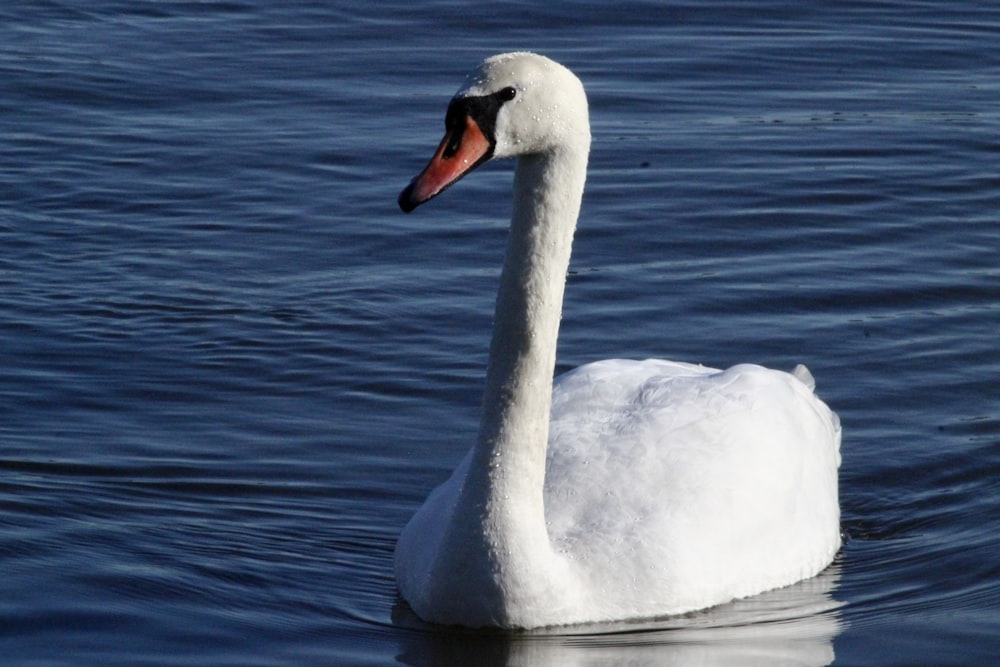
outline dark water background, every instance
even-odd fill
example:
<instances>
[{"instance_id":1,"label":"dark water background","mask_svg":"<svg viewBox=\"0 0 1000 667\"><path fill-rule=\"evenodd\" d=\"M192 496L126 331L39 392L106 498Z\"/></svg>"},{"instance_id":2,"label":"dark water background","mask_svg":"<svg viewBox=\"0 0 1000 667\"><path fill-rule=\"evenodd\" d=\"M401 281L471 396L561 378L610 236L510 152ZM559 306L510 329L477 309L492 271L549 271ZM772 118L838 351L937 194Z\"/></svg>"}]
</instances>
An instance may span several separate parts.
<instances>
[{"instance_id":1,"label":"dark water background","mask_svg":"<svg viewBox=\"0 0 1000 667\"><path fill-rule=\"evenodd\" d=\"M986 665L1000 657L1000 6L971 0L912 2L484 3L214 2L10 2L0 9L0 656L11 665L696 664ZM574 68L589 90L595 142L565 308L558 369L601 358L654 356L724 366L747 360L783 368L806 362L845 426L841 491L846 544L834 569L802 585L681 619L514 637L447 633L420 625L398 604L390 565L395 536L429 491L455 465L474 437L495 289L505 234L511 164L489 166L413 216L398 213L395 197L436 146L447 100L482 56L517 48L541 51Z\"/></svg>"}]
</instances>

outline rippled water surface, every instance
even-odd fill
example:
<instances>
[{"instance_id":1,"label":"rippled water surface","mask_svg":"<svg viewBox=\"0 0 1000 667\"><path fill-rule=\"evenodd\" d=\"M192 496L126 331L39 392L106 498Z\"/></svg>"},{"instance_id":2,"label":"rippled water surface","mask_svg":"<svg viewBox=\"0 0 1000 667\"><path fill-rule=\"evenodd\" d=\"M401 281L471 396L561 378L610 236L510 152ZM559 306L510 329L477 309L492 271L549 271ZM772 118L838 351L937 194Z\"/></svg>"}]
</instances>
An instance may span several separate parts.
<instances>
[{"instance_id":1,"label":"rippled water surface","mask_svg":"<svg viewBox=\"0 0 1000 667\"><path fill-rule=\"evenodd\" d=\"M1000 5L984 2L520 3L126 2L11 2L0 10L0 649L7 665L651 664L985 665L1000 656L1000 50ZM589 90L595 144L560 336L559 371L603 357L661 357L723 366L747 360L783 368L806 362L844 426L841 496L846 543L834 566L815 580L682 618L520 635L456 633L424 626L398 601L390 565L396 535L432 487L443 480L473 440L505 229L511 164L490 165L411 217L399 213L394 199L436 145L447 100L479 58L516 47L544 52L576 70Z\"/></svg>"}]
</instances>

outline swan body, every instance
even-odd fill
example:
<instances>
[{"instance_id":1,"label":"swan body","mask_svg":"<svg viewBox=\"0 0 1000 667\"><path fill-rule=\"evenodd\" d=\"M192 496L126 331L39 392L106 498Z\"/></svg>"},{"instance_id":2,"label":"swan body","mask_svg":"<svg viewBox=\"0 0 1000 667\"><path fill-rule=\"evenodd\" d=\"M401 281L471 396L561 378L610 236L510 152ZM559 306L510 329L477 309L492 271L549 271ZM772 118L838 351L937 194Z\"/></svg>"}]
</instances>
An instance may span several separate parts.
<instances>
[{"instance_id":1,"label":"swan body","mask_svg":"<svg viewBox=\"0 0 1000 667\"><path fill-rule=\"evenodd\" d=\"M814 395L812 375L801 365L790 374L747 364L721 370L668 361L608 360L585 365L553 380L559 321L571 245L583 191L590 140L586 95L578 79L567 68L537 54L513 53L488 58L470 76L448 107L445 136L430 163L400 195L400 206L408 212L492 157L516 157L514 208L498 296L479 434L473 447L448 480L433 492L401 533L394 557L399 592L419 616L430 622L477 627L524 628L652 617L696 610L793 583L824 570L840 547L838 487L840 428L836 415Z\"/></svg>"}]
</instances>

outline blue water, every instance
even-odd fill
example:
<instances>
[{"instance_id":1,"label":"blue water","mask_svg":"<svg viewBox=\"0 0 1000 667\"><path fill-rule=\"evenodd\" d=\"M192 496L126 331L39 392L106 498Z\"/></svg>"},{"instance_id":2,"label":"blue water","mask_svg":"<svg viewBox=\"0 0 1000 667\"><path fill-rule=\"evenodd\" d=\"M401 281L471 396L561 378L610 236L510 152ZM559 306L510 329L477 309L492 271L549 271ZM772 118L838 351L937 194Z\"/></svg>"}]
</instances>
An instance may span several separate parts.
<instances>
[{"instance_id":1,"label":"blue water","mask_svg":"<svg viewBox=\"0 0 1000 667\"><path fill-rule=\"evenodd\" d=\"M985 665L1000 655L1000 7L972 0L911 2L483 3L211 2L11 2L0 9L0 656L16 665L658 664ZM605 357L660 357L723 366L747 360L786 369L804 361L844 425L841 495L846 544L831 570L801 585L681 618L513 636L445 632L419 623L398 601L390 563L396 535L432 487L444 479L473 439L507 216L511 164L489 165L413 215L400 214L394 199L436 146L448 98L482 56L518 47L541 51L574 68L590 91L594 146L560 336L559 371Z\"/></svg>"}]
</instances>

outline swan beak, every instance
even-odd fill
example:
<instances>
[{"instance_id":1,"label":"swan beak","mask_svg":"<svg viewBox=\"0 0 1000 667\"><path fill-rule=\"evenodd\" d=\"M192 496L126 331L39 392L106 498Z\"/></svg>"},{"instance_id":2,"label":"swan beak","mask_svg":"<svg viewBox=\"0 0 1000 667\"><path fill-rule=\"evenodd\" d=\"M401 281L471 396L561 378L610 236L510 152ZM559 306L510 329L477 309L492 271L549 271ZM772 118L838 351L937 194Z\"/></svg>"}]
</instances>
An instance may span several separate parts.
<instances>
[{"instance_id":1,"label":"swan beak","mask_svg":"<svg viewBox=\"0 0 1000 667\"><path fill-rule=\"evenodd\" d=\"M410 212L419 205L438 195L473 169L489 159L492 155L494 146L473 118L465 115L464 119L448 130L429 163L424 169L401 193L398 200L400 208L405 212Z\"/></svg>"}]
</instances>

